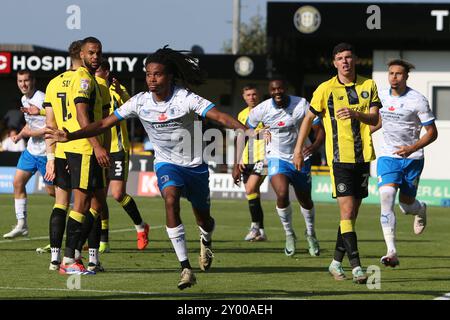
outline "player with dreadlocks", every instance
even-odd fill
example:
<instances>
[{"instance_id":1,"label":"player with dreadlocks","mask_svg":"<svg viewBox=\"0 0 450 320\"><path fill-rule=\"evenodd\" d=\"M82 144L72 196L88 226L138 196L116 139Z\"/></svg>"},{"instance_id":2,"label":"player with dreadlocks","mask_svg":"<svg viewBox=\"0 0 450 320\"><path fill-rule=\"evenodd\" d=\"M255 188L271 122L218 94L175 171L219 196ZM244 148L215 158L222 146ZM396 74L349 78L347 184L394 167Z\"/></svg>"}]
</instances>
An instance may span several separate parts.
<instances>
[{"instance_id":1,"label":"player with dreadlocks","mask_svg":"<svg viewBox=\"0 0 450 320\"><path fill-rule=\"evenodd\" d=\"M146 81L149 91L138 93L105 119L88 125L78 131L70 133L59 130L48 128L46 137L62 142L98 135L125 119L135 117L140 119L155 149L155 169L158 180L158 185L165 202L166 214L166 229L182 268L181 277L177 287L181 290L196 284L196 279L189 261L185 237L185 229L180 216L180 197L185 196L191 203L196 220L200 230L200 252L199 261L200 269L205 271L210 268L213 257L211 246L215 223L210 213L209 171L202 158L203 148L194 145L202 143L201 139L194 140L194 129L196 122L202 117L216 121L227 128L246 130L245 126L229 115L218 111L214 104L191 91L191 87L204 83L205 74L199 67L197 60L181 51L175 51L166 46L147 57L145 65ZM237 183L237 175L233 175Z\"/></svg>"}]
</instances>

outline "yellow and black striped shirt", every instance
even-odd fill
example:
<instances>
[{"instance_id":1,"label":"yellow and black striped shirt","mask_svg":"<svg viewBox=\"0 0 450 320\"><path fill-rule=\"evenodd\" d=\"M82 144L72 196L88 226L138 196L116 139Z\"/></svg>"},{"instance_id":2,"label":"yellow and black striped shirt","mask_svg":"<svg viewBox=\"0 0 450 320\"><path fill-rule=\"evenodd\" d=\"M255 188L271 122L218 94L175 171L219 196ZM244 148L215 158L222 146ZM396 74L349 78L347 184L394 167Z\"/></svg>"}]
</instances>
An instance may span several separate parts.
<instances>
[{"instance_id":1,"label":"yellow and black striped shirt","mask_svg":"<svg viewBox=\"0 0 450 320\"><path fill-rule=\"evenodd\" d=\"M44 107L48 107L52 108L54 116L58 129L62 130L62 129L67 127L66 123L73 116L69 111L69 104L73 104L73 99L70 98L72 93L71 86L71 81L76 71L69 70L52 79L47 85L45 94ZM57 143L55 150L55 157L65 159L65 155L64 151L66 146L73 142L69 142L67 143Z\"/></svg>"},{"instance_id":2,"label":"yellow and black striped shirt","mask_svg":"<svg viewBox=\"0 0 450 320\"><path fill-rule=\"evenodd\" d=\"M250 138L246 145L242 155L242 159L244 164L253 164L259 161L263 161L265 156L265 143L264 139L258 139ZM250 111L250 107L245 107L238 115L238 120L244 125L246 125L247 121ZM256 128L256 130L259 130L265 127L261 121Z\"/></svg>"},{"instance_id":3,"label":"yellow and black striped shirt","mask_svg":"<svg viewBox=\"0 0 450 320\"><path fill-rule=\"evenodd\" d=\"M373 80L360 76L356 76L356 81L348 84L343 84L336 76L321 84L316 90L313 95L310 110L317 115L321 114L323 118L323 122L326 134L326 148L327 160L329 164L336 163L358 163L369 162L376 159L370 131L370 126L355 119L351 119L341 120L336 117L336 111L342 108L347 107L359 112L369 113L370 107L375 106L381 108L381 104L379 99L376 85Z\"/></svg>"},{"instance_id":4,"label":"yellow and black striped shirt","mask_svg":"<svg viewBox=\"0 0 450 320\"><path fill-rule=\"evenodd\" d=\"M103 108L104 102L102 98L99 86L95 79L88 71L85 67L79 67L74 73L71 83L71 93L70 98L72 103L68 103L68 111L71 115L71 117L66 123L66 129L70 132L78 131L81 127L77 119L76 103L84 103L88 104L88 113L90 122L94 122L103 119ZM74 140L65 146L65 151L67 152L83 154L93 154L93 149L88 139L84 138L85 139ZM101 143L103 143L103 136L99 135L98 137Z\"/></svg>"}]
</instances>

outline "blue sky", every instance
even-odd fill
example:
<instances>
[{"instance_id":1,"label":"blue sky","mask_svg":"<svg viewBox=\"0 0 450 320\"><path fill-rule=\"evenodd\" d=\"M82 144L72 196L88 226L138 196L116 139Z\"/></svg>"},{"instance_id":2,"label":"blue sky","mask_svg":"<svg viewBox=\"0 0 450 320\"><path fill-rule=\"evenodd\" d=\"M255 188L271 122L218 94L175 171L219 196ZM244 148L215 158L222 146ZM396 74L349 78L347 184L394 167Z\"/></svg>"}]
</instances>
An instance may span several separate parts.
<instances>
[{"instance_id":1,"label":"blue sky","mask_svg":"<svg viewBox=\"0 0 450 320\"><path fill-rule=\"evenodd\" d=\"M167 44L176 49L189 49L195 44L200 45L208 53L221 53L224 41L231 39L232 35L232 8L233 0L129 0L123 1L87 0L11 0L2 2L0 13L0 43L33 44L58 49L66 50L68 45L71 41L92 35L97 37L102 41L105 52L126 52L147 53ZM267 0L241 0L242 9L241 14L241 21L246 22L259 12L265 18ZM65 12L70 5L77 5L80 9L80 29L67 29L66 22L71 14ZM380 2L428 2L426 1L349 1L344 2L365 2L369 3ZM449 1L435 0L436 4ZM331 1L315 1L310 2L329 2ZM299 2L287 0L286 2Z\"/></svg>"}]
</instances>

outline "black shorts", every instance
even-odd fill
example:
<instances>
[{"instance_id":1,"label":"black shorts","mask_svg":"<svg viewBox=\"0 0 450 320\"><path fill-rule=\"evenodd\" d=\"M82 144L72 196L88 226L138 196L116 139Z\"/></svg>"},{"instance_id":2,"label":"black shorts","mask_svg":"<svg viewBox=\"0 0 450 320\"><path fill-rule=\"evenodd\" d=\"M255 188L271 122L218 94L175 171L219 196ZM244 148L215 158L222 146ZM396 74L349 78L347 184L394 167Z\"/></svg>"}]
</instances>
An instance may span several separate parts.
<instances>
[{"instance_id":1,"label":"black shorts","mask_svg":"<svg viewBox=\"0 0 450 320\"><path fill-rule=\"evenodd\" d=\"M331 176L333 193L333 198L347 196L353 196L357 199L362 199L368 197L368 181L370 173L370 165L369 161L364 163L333 163L332 168L330 172Z\"/></svg>"},{"instance_id":2,"label":"black shorts","mask_svg":"<svg viewBox=\"0 0 450 320\"><path fill-rule=\"evenodd\" d=\"M264 168L264 162L262 161L257 161L256 163L252 164L247 164L245 169L242 173L243 180L244 184L247 183L248 180L251 174L252 175L265 176L267 175L266 168Z\"/></svg>"},{"instance_id":3,"label":"black shorts","mask_svg":"<svg viewBox=\"0 0 450 320\"><path fill-rule=\"evenodd\" d=\"M67 161L68 163L71 180L72 189L80 189L87 190L102 189L106 186L104 169L99 165L95 156L96 155L91 155L74 153L66 152Z\"/></svg>"},{"instance_id":4,"label":"black shorts","mask_svg":"<svg viewBox=\"0 0 450 320\"><path fill-rule=\"evenodd\" d=\"M111 180L127 181L129 169L129 153L123 150L115 153L110 153L110 159L111 165L108 169L108 179Z\"/></svg>"},{"instance_id":5,"label":"black shorts","mask_svg":"<svg viewBox=\"0 0 450 320\"><path fill-rule=\"evenodd\" d=\"M55 174L54 185L58 186L60 188L65 189L63 190L71 189L71 179L68 167L67 159L60 158L56 157L55 160Z\"/></svg>"}]
</instances>

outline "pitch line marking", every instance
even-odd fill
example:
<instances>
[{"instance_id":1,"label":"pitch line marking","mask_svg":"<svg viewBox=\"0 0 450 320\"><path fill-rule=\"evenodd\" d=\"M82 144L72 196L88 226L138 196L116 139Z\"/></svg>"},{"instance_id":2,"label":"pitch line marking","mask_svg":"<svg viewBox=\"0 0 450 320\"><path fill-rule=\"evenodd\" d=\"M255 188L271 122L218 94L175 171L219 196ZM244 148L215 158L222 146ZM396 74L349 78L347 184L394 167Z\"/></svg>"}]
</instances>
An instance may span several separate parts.
<instances>
[{"instance_id":1,"label":"pitch line marking","mask_svg":"<svg viewBox=\"0 0 450 320\"><path fill-rule=\"evenodd\" d=\"M153 292L137 291L109 290L83 289L77 289L55 288L40 288L18 287L0 287L0 290L23 291L47 291L70 292L88 292L93 293L116 294L120 294L127 295L131 294L149 296L156 296L179 297L186 297L186 294L182 293L179 294L173 293ZM308 300L303 298L276 297L266 296L258 299L267 300ZM241 297L249 298L248 294ZM233 295L232 297L237 297Z\"/></svg>"},{"instance_id":2,"label":"pitch line marking","mask_svg":"<svg viewBox=\"0 0 450 320\"><path fill-rule=\"evenodd\" d=\"M9 243L21 241L43 240L49 238L48 235L47 236L29 237L31 238L25 237L23 237L14 239L0 240L0 244L5 243ZM111 230L108 232L113 233L119 233L131 231L135 231L135 228L127 228L123 229ZM155 229L160 229L166 226L162 225L159 225L161 226L150 226L150 230Z\"/></svg>"},{"instance_id":3,"label":"pitch line marking","mask_svg":"<svg viewBox=\"0 0 450 320\"><path fill-rule=\"evenodd\" d=\"M77 289L55 288L38 288L16 287L0 287L0 290L26 291L54 291L77 292L86 292L101 293L105 293L112 294L110 293L121 294L129 294L148 295L152 296L157 295L180 296L183 294L175 294L156 292L133 291L111 290L106 290L84 289Z\"/></svg>"}]
</instances>

